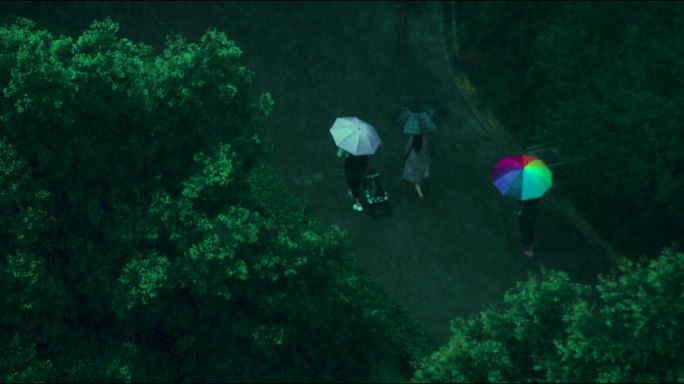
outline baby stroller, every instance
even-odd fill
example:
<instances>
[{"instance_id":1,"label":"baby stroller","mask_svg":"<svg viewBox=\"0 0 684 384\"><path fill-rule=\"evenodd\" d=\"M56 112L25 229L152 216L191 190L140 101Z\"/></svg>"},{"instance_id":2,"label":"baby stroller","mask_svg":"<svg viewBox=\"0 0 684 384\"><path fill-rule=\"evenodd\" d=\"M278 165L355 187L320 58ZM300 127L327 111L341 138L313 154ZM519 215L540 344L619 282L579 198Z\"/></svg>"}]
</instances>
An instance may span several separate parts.
<instances>
[{"instance_id":1,"label":"baby stroller","mask_svg":"<svg viewBox=\"0 0 684 384\"><path fill-rule=\"evenodd\" d=\"M362 185L363 191L369 208L369 212L374 219L380 214L384 215L387 217L391 217L391 209L389 205L389 196L382 184L381 177L379 173L373 170L366 172L363 178Z\"/></svg>"}]
</instances>

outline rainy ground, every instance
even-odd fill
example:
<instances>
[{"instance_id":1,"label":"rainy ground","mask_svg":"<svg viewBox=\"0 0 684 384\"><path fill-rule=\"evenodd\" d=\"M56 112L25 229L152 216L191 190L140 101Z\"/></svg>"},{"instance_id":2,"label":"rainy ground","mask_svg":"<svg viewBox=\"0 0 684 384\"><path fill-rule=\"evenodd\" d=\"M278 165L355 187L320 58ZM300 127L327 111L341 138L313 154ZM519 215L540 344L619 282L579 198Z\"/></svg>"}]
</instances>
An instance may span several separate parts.
<instances>
[{"instance_id":1,"label":"rainy ground","mask_svg":"<svg viewBox=\"0 0 684 384\"><path fill-rule=\"evenodd\" d=\"M442 37L442 3L426 2L410 6L405 30L397 26L397 2L194 2L120 2L116 9L97 2L59 2L29 6L4 5L2 10L36 18L40 21L57 20L84 29L92 19L108 15L121 24L120 35L159 46L167 32L178 32L195 42L210 26L225 31L244 52L244 62L255 74L256 90L271 92L276 104L265 129L276 145L269 161L316 218L325 225L338 225L348 231L349 246L357 260L391 297L407 309L424 328L441 342L448 340L450 319L472 314L487 306L501 304L504 292L542 267L564 270L580 282L591 282L611 264L604 251L593 242L588 241L572 220L568 220L549 201L542 201L538 215L534 259L522 256L515 201L502 197L491 183L491 167L512 148L493 136L482 124L457 88ZM355 213L346 192L342 160L336 157L336 148L328 131L338 116L356 116L375 126L383 141L371 163L382 175L394 216L372 219L367 213ZM391 113L412 100L432 100L448 108L448 119L438 132L431 134L432 176L424 185L425 201L420 204L412 187L402 180L404 135L392 125ZM562 190L553 190L553 196L562 196Z\"/></svg>"}]
</instances>

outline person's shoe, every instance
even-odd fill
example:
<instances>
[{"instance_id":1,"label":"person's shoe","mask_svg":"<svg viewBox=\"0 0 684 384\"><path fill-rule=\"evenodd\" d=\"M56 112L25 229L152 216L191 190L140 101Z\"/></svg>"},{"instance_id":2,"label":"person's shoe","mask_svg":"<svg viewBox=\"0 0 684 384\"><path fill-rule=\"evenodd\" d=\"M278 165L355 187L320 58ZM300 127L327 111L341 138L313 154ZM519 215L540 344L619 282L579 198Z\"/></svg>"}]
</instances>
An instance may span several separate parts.
<instances>
[{"instance_id":1,"label":"person's shoe","mask_svg":"<svg viewBox=\"0 0 684 384\"><path fill-rule=\"evenodd\" d=\"M532 258L534 255L534 253L532 249L530 248L523 250L524 255L530 258Z\"/></svg>"},{"instance_id":2,"label":"person's shoe","mask_svg":"<svg viewBox=\"0 0 684 384\"><path fill-rule=\"evenodd\" d=\"M353 206L353 210L359 212L363 211L363 207L360 205L356 203Z\"/></svg>"}]
</instances>

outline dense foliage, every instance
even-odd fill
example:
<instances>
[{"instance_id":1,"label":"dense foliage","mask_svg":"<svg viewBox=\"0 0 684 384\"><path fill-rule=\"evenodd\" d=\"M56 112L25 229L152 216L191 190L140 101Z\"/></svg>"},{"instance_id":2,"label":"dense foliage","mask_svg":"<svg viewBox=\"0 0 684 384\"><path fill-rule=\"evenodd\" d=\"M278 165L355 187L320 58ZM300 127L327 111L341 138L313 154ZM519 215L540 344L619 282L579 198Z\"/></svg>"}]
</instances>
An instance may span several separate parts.
<instances>
[{"instance_id":1,"label":"dense foliage","mask_svg":"<svg viewBox=\"0 0 684 384\"><path fill-rule=\"evenodd\" d=\"M684 313L684 254L669 248L663 251L660 257L647 263L626 263L615 273L601 278L595 288L572 282L565 273L545 270L540 277L531 276L528 281L519 283L505 295L506 310L490 309L468 319L457 319L452 324L453 337L449 343L424 361L413 379L419 382L684 382L684 358L681 353L684 348L684 325L681 320ZM597 292L599 297L598 304L592 299Z\"/></svg>"},{"instance_id":2,"label":"dense foliage","mask_svg":"<svg viewBox=\"0 0 684 384\"><path fill-rule=\"evenodd\" d=\"M571 162L564 168L559 168L554 179L597 227L626 253L641 254L663 247L671 241L683 242L684 232L684 200L679 196L684 187L684 138L681 128L684 112L680 107L684 98L684 4L680 2L498 2L455 2L456 27L460 46L459 62L499 119L523 142L529 145L544 142L555 144Z\"/></svg>"},{"instance_id":3,"label":"dense foliage","mask_svg":"<svg viewBox=\"0 0 684 384\"><path fill-rule=\"evenodd\" d=\"M409 363L429 352L432 342L355 266L342 244L344 233L335 227L323 228L308 216L303 206L260 159L270 146L259 131L273 103L269 94L251 95L250 87L253 74L240 64L241 50L221 32L211 29L195 44L180 37L170 38L160 55L148 46L117 37L118 25L110 20L94 22L80 37L55 36L24 19L0 28L0 118L0 329L0 344L5 346L0 361L0 381L359 381L408 377L412 370Z\"/></svg>"}]
</instances>

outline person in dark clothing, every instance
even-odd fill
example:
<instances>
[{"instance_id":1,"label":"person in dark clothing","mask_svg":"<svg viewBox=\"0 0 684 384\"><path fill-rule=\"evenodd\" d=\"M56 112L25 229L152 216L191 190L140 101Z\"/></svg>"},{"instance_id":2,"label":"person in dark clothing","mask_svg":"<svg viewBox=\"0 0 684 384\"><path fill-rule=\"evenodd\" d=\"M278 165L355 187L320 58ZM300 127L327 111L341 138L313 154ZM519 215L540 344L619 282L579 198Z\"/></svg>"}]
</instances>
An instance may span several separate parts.
<instances>
[{"instance_id":1,"label":"person in dark clothing","mask_svg":"<svg viewBox=\"0 0 684 384\"><path fill-rule=\"evenodd\" d=\"M522 207L520 213L520 234L523 247L523 254L528 257L533 257L534 255L532 242L534 233L537 210L540 198L527 200L522 202Z\"/></svg>"},{"instance_id":2,"label":"person in dark clothing","mask_svg":"<svg viewBox=\"0 0 684 384\"><path fill-rule=\"evenodd\" d=\"M340 149L338 152L338 156L342 156L342 152L345 157L345 177L350 192L355 201L352 208L356 211L364 211L360 201L360 195L361 183L368 166L368 156L356 156Z\"/></svg>"},{"instance_id":3,"label":"person in dark clothing","mask_svg":"<svg viewBox=\"0 0 684 384\"><path fill-rule=\"evenodd\" d=\"M421 182L430 176L430 157L428 147L428 138L426 134L419 134L410 136L406 144L404 152L405 164L403 175L403 179L413 184L418 195L419 199L423 200L423 193L421 187Z\"/></svg>"}]
</instances>

